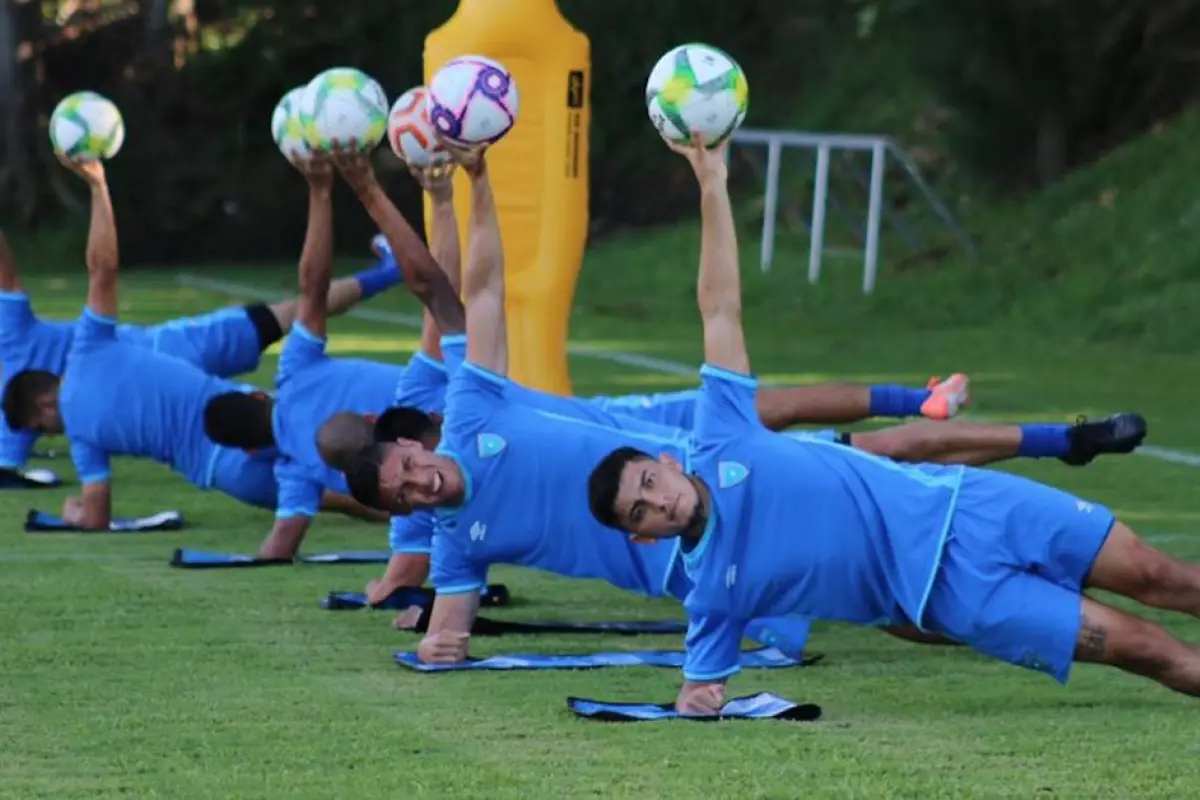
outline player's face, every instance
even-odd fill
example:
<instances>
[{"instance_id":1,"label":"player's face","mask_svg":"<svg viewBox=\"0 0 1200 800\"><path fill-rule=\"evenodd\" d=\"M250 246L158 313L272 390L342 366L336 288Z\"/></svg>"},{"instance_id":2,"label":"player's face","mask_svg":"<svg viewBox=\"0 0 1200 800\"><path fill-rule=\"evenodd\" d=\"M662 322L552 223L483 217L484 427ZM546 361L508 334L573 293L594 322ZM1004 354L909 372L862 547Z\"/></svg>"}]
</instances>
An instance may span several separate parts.
<instances>
[{"instance_id":1,"label":"player's face","mask_svg":"<svg viewBox=\"0 0 1200 800\"><path fill-rule=\"evenodd\" d=\"M30 426L32 430L40 434L50 434L55 435L64 433L64 428L55 395L48 395L38 401L38 413Z\"/></svg>"},{"instance_id":2,"label":"player's face","mask_svg":"<svg viewBox=\"0 0 1200 800\"><path fill-rule=\"evenodd\" d=\"M615 505L617 517L624 529L638 538L653 539L680 534L690 526L700 509L700 497L696 486L682 471L678 462L665 455L658 461L643 459L630 462L623 469Z\"/></svg>"},{"instance_id":3,"label":"player's face","mask_svg":"<svg viewBox=\"0 0 1200 800\"><path fill-rule=\"evenodd\" d=\"M458 501L464 495L464 483L462 473L456 462L449 458L430 451L416 441L401 439L388 447L387 454L380 468L380 497L386 507L395 513L403 514L420 508L434 508Z\"/></svg>"}]
</instances>

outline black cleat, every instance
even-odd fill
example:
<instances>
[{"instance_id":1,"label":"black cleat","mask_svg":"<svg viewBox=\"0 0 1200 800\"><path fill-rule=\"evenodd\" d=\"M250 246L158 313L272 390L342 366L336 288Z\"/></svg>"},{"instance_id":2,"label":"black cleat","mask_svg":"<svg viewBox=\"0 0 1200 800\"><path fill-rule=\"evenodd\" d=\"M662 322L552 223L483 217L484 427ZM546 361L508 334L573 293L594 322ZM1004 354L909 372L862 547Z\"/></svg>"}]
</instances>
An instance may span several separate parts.
<instances>
[{"instance_id":1,"label":"black cleat","mask_svg":"<svg viewBox=\"0 0 1200 800\"><path fill-rule=\"evenodd\" d=\"M1129 454L1141 445L1147 434L1147 424L1143 416L1136 413L1119 413L1097 421L1089 421L1082 416L1068 432L1070 447L1069 453L1059 459L1070 466L1088 465L1099 454Z\"/></svg>"}]
</instances>

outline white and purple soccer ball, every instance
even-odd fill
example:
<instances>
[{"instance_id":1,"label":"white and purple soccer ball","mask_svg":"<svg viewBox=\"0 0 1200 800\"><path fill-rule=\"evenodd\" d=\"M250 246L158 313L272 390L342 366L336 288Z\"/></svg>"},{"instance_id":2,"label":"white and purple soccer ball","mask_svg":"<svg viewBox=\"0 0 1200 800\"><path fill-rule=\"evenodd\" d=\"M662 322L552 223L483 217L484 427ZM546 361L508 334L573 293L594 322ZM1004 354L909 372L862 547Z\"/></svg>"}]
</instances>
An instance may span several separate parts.
<instances>
[{"instance_id":1,"label":"white and purple soccer ball","mask_svg":"<svg viewBox=\"0 0 1200 800\"><path fill-rule=\"evenodd\" d=\"M442 138L454 144L468 147L494 144L504 137L514 125L519 111L519 96L515 80L510 72L497 61L479 55L469 55L451 59L433 77L428 86L430 120Z\"/></svg>"}]
</instances>

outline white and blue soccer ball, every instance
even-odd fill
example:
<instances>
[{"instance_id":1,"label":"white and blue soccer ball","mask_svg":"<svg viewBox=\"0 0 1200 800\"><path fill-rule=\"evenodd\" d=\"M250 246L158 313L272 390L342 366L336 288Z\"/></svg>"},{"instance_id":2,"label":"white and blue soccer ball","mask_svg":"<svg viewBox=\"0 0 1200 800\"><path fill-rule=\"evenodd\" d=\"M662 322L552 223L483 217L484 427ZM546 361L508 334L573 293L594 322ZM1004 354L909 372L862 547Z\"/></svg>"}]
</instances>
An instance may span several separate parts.
<instances>
[{"instance_id":1,"label":"white and blue soccer ball","mask_svg":"<svg viewBox=\"0 0 1200 800\"><path fill-rule=\"evenodd\" d=\"M513 128L519 112L519 94L514 76L499 62L479 55L468 55L452 59L439 69L428 85L430 120L440 136L447 141L464 147L495 144Z\"/></svg>"},{"instance_id":2,"label":"white and blue soccer ball","mask_svg":"<svg viewBox=\"0 0 1200 800\"><path fill-rule=\"evenodd\" d=\"M321 72L306 86L299 99L298 114L306 142L311 149L329 150L335 142L345 145L355 139L362 150L373 150L386 134L388 111L387 97L379 83L361 71L353 68L338 67Z\"/></svg>"},{"instance_id":3,"label":"white and blue soccer ball","mask_svg":"<svg viewBox=\"0 0 1200 800\"><path fill-rule=\"evenodd\" d=\"M735 60L722 50L705 44L692 43L679 46L666 53L653 67L646 86L646 99L648 114L655 127L664 138L680 144L690 144L693 130L701 133L710 146L716 146L731 136L743 122L748 110L748 85L745 74Z\"/></svg>"},{"instance_id":4,"label":"white and blue soccer ball","mask_svg":"<svg viewBox=\"0 0 1200 800\"><path fill-rule=\"evenodd\" d=\"M56 106L50 118L49 132L53 150L75 160L86 161L109 159L115 156L122 147L125 137L125 126L121 113L111 101L96 92L82 91L67 96Z\"/></svg>"},{"instance_id":5,"label":"white and blue soccer ball","mask_svg":"<svg viewBox=\"0 0 1200 800\"><path fill-rule=\"evenodd\" d=\"M294 162L306 159L312 154L304 135L304 129L298 113L300 99L306 87L300 86L289 91L279 102L273 111L271 121L271 130L273 139L282 154L290 161Z\"/></svg>"}]
</instances>

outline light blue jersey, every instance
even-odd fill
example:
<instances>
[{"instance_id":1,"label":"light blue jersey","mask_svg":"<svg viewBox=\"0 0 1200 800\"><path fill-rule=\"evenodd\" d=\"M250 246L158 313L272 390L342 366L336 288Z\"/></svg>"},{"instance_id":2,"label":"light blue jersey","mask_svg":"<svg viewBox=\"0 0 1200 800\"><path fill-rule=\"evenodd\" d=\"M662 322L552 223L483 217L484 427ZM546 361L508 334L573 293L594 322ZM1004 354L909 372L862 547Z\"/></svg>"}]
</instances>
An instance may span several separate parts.
<instances>
[{"instance_id":1,"label":"light blue jersey","mask_svg":"<svg viewBox=\"0 0 1200 800\"><path fill-rule=\"evenodd\" d=\"M690 430L694 425L696 400L698 395L697 390L685 390L674 392L613 396L599 396L586 398L585 402L597 406L605 411L631 416L665 426Z\"/></svg>"},{"instance_id":2,"label":"light blue jersey","mask_svg":"<svg viewBox=\"0 0 1200 800\"><path fill-rule=\"evenodd\" d=\"M647 450L679 446L672 431L636 421L638 430L623 430L511 402L512 382L467 361L451 378L439 451L455 460L463 472L466 496L458 507L438 509L431 564L431 580L440 595L476 591L485 583L489 564L515 564L570 577L600 579L618 587L650 596L662 596L672 559L673 543L642 546L600 525L590 514L586 493L587 475L596 462L615 447L627 445Z\"/></svg>"},{"instance_id":3,"label":"light blue jersey","mask_svg":"<svg viewBox=\"0 0 1200 800\"><path fill-rule=\"evenodd\" d=\"M256 369L260 352L256 331L243 308L229 308L205 315L175 320L156 326L117 325L115 338L122 343L142 347L154 352L180 358L210 374L227 377ZM0 393L11 377L23 371L36 370L62 377L75 333L75 321L44 321L34 315L28 295L22 292L0 292ZM38 434L28 431L12 431L0 417L0 468L21 468L28 462Z\"/></svg>"},{"instance_id":4,"label":"light blue jersey","mask_svg":"<svg viewBox=\"0 0 1200 800\"><path fill-rule=\"evenodd\" d=\"M276 379L277 394L272 416L276 446L280 453L275 469L279 495L276 516L280 519L317 516L325 489L349 495L344 475L324 464L317 449L316 434L321 425L334 414L347 411L367 415L378 415L392 403L404 372L403 367L361 359L328 357L325 342L297 322L283 344Z\"/></svg>"},{"instance_id":5,"label":"light blue jersey","mask_svg":"<svg viewBox=\"0 0 1200 800\"><path fill-rule=\"evenodd\" d=\"M211 397L243 388L208 375L182 360L153 353L150 349L118 341L117 322L85 310L77 322L59 394L59 405L73 460L82 484L105 482L110 478L110 456L127 455L148 458L167 465L194 485L205 490L212 487L214 464L222 450L204 435L204 410Z\"/></svg>"},{"instance_id":6,"label":"light blue jersey","mask_svg":"<svg viewBox=\"0 0 1200 800\"><path fill-rule=\"evenodd\" d=\"M741 638L749 619L793 614L872 625L913 622L920 624L942 553L964 467L906 466L847 447L814 439L800 440L768 431L760 423L755 407L756 379L705 365L687 469L702 480L712 494L708 523L700 540L683 554L685 568L694 585L685 603L689 616L688 651L684 676L695 681L718 680L736 672Z\"/></svg>"}]
</instances>

